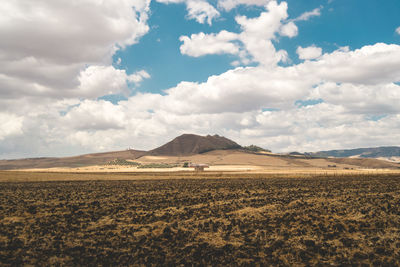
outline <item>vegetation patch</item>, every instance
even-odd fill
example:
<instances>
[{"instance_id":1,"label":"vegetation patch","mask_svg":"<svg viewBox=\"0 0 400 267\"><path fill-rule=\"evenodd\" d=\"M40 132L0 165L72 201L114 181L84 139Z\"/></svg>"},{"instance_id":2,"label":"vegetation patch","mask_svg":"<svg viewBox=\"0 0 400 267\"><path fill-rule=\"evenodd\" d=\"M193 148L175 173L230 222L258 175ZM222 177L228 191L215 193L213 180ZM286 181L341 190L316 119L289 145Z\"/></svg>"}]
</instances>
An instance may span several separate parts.
<instances>
[{"instance_id":1,"label":"vegetation patch","mask_svg":"<svg viewBox=\"0 0 400 267\"><path fill-rule=\"evenodd\" d=\"M248 151L255 152L268 152L270 153L271 151L267 149L265 149L255 145L251 145L249 146L244 146L243 149Z\"/></svg>"},{"instance_id":2,"label":"vegetation patch","mask_svg":"<svg viewBox=\"0 0 400 267\"><path fill-rule=\"evenodd\" d=\"M152 164L147 164L138 166L138 168L142 169L143 168L171 168L178 167L178 165L174 164L157 163L150 163Z\"/></svg>"},{"instance_id":3,"label":"vegetation patch","mask_svg":"<svg viewBox=\"0 0 400 267\"><path fill-rule=\"evenodd\" d=\"M109 162L105 165L115 165L132 166L138 166L142 164L136 162L128 161L124 159L116 159L114 160Z\"/></svg>"}]
</instances>

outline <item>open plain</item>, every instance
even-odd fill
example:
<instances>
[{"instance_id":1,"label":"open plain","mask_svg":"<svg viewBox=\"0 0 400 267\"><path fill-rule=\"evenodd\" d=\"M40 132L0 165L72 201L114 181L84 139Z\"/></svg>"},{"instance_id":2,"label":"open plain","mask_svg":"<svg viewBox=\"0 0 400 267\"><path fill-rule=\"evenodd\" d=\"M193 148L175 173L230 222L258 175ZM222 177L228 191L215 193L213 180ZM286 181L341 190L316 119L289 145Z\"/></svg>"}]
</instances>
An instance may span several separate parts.
<instances>
[{"instance_id":1,"label":"open plain","mask_svg":"<svg viewBox=\"0 0 400 267\"><path fill-rule=\"evenodd\" d=\"M238 150L216 150L198 154L174 156L169 155L155 156L127 151L85 155L77 157L48 159L38 159L6 160L0 161L0 169L19 170L23 170L31 172L94 173L153 173L166 172L170 173L187 172L194 169L182 168L184 162L198 163L210 165L205 172L264 173L284 173L297 175L303 173L317 173L321 174L328 173L350 173L389 172L396 172L400 170L400 165L397 163L375 159L361 158L317 158L301 156L282 155L269 153L250 153L246 151ZM116 159L142 165L169 165L169 168L139 168L135 165L107 164L111 161Z\"/></svg>"},{"instance_id":2,"label":"open plain","mask_svg":"<svg viewBox=\"0 0 400 267\"><path fill-rule=\"evenodd\" d=\"M296 175L287 173L247 173L229 172L106 173L0 172L0 254L0 263L4 266L27 265L157 265L161 266L194 265L243 265L306 266L313 265L398 266L400 261L400 174L393 172L358 173L349 171L341 173L305 173Z\"/></svg>"}]
</instances>

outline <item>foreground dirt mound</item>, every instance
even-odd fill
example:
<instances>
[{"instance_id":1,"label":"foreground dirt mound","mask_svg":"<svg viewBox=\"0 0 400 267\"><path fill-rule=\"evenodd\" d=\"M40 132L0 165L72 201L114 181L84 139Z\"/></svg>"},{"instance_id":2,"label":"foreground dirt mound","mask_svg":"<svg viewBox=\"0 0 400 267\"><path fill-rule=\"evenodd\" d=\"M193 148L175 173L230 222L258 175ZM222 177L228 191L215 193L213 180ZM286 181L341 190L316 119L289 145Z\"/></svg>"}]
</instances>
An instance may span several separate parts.
<instances>
[{"instance_id":1,"label":"foreground dirt mound","mask_svg":"<svg viewBox=\"0 0 400 267\"><path fill-rule=\"evenodd\" d=\"M233 149L237 149L242 147L237 143L224 137L217 135L212 135L202 136L191 134L183 134L164 145L148 152L149 155L156 155L154 156L163 155L174 156L189 155L198 154L214 150Z\"/></svg>"}]
</instances>

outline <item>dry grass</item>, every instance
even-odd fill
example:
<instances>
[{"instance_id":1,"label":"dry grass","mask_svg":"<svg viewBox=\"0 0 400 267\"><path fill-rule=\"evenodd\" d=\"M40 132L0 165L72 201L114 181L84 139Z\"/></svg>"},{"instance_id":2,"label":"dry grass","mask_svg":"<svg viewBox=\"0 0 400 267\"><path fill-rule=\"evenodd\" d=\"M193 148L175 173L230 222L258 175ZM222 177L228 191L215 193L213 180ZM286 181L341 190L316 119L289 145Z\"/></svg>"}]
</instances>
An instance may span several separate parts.
<instances>
[{"instance_id":1,"label":"dry grass","mask_svg":"<svg viewBox=\"0 0 400 267\"><path fill-rule=\"evenodd\" d=\"M262 178L299 178L328 177L360 177L373 175L378 176L382 175L389 176L396 176L400 175L400 171L387 169L349 170L330 170L310 169L279 170L233 171L226 171L220 169L202 172L188 171L187 168L180 168L177 170L173 168L160 171L160 169L143 169L131 171L127 171L123 169L113 169L108 172L103 170L99 171L91 172L91 169L86 171L78 172L72 170L58 169L49 170L45 169L38 171L0 171L0 182L33 182L56 181L80 181L103 180L107 181L118 180L159 180L182 179L209 179Z\"/></svg>"},{"instance_id":2,"label":"dry grass","mask_svg":"<svg viewBox=\"0 0 400 267\"><path fill-rule=\"evenodd\" d=\"M294 170L325 170L333 169L339 171L345 169L361 169L370 168L381 169L385 168L392 169L399 169L400 165L393 162L384 161L373 159L356 159L352 158L336 159L308 158L297 156L289 156L266 153L249 153L239 150L217 150L201 154L186 156L144 156L144 152L136 151L125 151L86 155L75 157L54 159L50 158L46 159L36 159L14 160L8 161L0 160L0 169L39 169L42 171L65 171L74 172L97 171L101 172L118 171L138 171L135 167L119 165L110 166L104 165L112 161L132 161L137 162L143 165L154 164L169 164L182 166L184 162L203 163L210 165L214 168L218 168L223 171L233 171L247 165L249 170L264 171L277 170L281 171ZM335 167L328 167L335 165Z\"/></svg>"}]
</instances>

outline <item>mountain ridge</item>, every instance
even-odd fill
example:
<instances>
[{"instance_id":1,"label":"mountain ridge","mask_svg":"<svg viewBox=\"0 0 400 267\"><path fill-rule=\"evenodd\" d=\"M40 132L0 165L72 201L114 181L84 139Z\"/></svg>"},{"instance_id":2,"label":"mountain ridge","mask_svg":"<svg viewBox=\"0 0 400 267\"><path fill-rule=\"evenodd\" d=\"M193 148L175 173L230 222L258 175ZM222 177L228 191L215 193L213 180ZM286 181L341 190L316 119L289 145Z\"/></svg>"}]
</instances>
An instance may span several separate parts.
<instances>
[{"instance_id":1,"label":"mountain ridge","mask_svg":"<svg viewBox=\"0 0 400 267\"><path fill-rule=\"evenodd\" d=\"M333 150L321 151L309 153L306 154L316 157L334 157L339 158L352 157L357 156L361 158L383 158L396 157L400 157L400 147L396 146L380 146L382 147L361 148L351 149Z\"/></svg>"}]
</instances>

